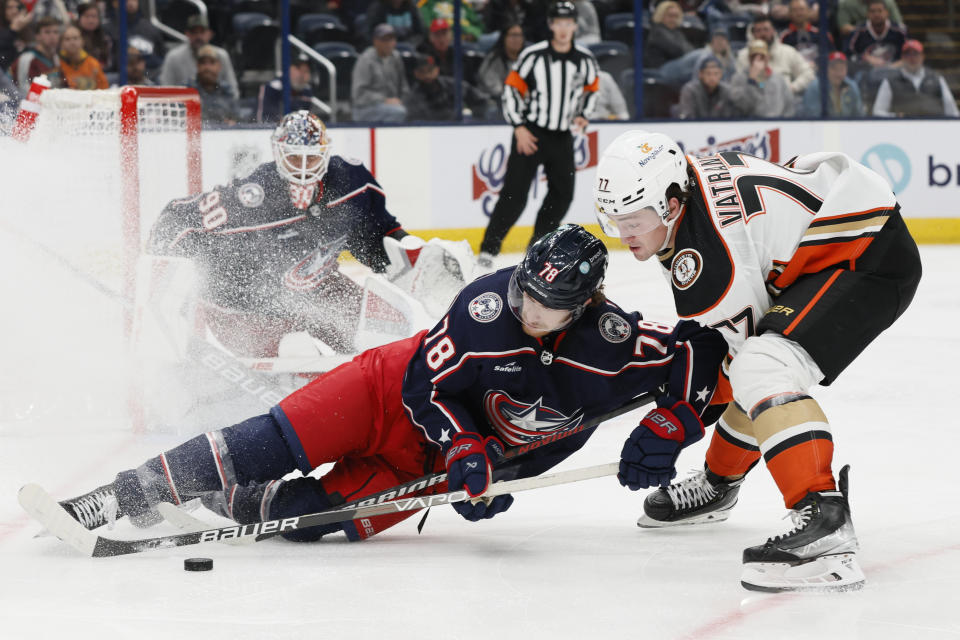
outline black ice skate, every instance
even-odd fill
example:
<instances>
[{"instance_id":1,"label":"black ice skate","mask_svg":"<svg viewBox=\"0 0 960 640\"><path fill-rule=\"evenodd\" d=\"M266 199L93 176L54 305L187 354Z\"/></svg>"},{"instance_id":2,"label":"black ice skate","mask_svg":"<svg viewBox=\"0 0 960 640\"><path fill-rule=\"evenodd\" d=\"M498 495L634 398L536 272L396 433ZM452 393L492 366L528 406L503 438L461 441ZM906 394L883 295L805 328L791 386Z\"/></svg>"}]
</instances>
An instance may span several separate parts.
<instances>
[{"instance_id":1,"label":"black ice skate","mask_svg":"<svg viewBox=\"0 0 960 640\"><path fill-rule=\"evenodd\" d=\"M63 501L59 503L66 511L89 530L95 529L106 524L112 528L115 521L125 515L121 512L112 483L100 487L78 497Z\"/></svg>"},{"instance_id":2,"label":"black ice skate","mask_svg":"<svg viewBox=\"0 0 960 640\"><path fill-rule=\"evenodd\" d=\"M790 514L795 528L784 535L769 539L765 544L747 548L743 553L743 572L741 582L746 589L769 592L794 591L843 591L860 589L866 581L856 557L858 544L851 517L848 501L848 478L849 464L839 472L839 491L825 491L808 494L796 504Z\"/></svg>"},{"instance_id":3,"label":"black ice skate","mask_svg":"<svg viewBox=\"0 0 960 640\"><path fill-rule=\"evenodd\" d=\"M647 496L644 502L644 514L637 520L638 527L651 528L719 522L726 520L735 504L743 478L731 481L715 474L706 468L680 482L658 490Z\"/></svg>"}]
</instances>

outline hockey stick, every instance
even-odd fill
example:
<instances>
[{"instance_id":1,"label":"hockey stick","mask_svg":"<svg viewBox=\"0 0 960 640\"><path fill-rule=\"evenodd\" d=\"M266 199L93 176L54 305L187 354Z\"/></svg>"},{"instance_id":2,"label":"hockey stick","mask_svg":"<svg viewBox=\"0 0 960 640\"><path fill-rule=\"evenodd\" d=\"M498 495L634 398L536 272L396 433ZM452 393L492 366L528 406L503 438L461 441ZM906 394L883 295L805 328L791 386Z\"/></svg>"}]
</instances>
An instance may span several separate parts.
<instances>
[{"instance_id":1,"label":"hockey stick","mask_svg":"<svg viewBox=\"0 0 960 640\"><path fill-rule=\"evenodd\" d=\"M572 429L556 433L520 446L508 449L499 461L493 475L508 462L520 456L544 446L572 436L598 426L602 423L630 412L653 401L656 396L653 392L639 395L620 407L583 422ZM434 472L341 506L335 507L329 511L371 506L415 494L440 484L446 480L446 472ZM171 505L158 505L162 516L167 520L182 530L190 532L201 531L207 527L207 523ZM246 542L258 541L265 536L247 538Z\"/></svg>"},{"instance_id":2,"label":"hockey stick","mask_svg":"<svg viewBox=\"0 0 960 640\"><path fill-rule=\"evenodd\" d=\"M234 526L183 534L171 537L129 541L118 541L98 536L85 528L71 516L40 486L31 483L20 490L19 499L21 506L57 537L87 555L96 557L140 552L150 549L194 544L205 541L215 541L255 535L257 541L281 533L263 523L241 527ZM397 502L428 501L439 495L411 498L401 498L434 486L447 480L444 471L430 474L334 509L319 513L269 522L286 522L283 532L363 517L377 514L354 515L366 509L378 509L394 503L388 501L401 497ZM648 393L637 397L621 407L586 421L569 431L561 432L507 451L503 459L508 460L598 425L603 422L637 409L653 400L656 394ZM435 503L444 504L466 498L465 492L455 492L462 497ZM396 512L395 507L387 507L382 513ZM425 503L420 508L429 507L432 503Z\"/></svg>"},{"instance_id":3,"label":"hockey stick","mask_svg":"<svg viewBox=\"0 0 960 640\"><path fill-rule=\"evenodd\" d=\"M88 530L70 515L40 485L30 484L23 487L18 494L18 501L28 513L46 526L55 535L88 557L107 557L237 538L256 535L260 539L311 527L392 513L411 511L467 500L471 498L464 490L396 500L363 507L348 507L319 513L261 522L248 525L237 525L138 540L120 540L100 536ZM619 462L607 464L492 484L482 497L491 497L617 474Z\"/></svg>"}]
</instances>

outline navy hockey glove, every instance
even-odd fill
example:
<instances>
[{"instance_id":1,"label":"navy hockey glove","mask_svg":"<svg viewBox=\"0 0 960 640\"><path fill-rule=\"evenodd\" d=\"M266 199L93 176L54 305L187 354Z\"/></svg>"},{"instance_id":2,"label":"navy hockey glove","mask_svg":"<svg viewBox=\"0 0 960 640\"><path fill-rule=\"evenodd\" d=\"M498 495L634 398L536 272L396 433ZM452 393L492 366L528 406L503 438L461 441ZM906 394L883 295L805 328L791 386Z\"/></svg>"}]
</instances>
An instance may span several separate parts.
<instances>
[{"instance_id":1,"label":"navy hockey glove","mask_svg":"<svg viewBox=\"0 0 960 640\"><path fill-rule=\"evenodd\" d=\"M678 401L670 408L661 407L651 410L629 436L622 449L618 477L620 484L634 490L656 486L667 486L676 475L675 464L681 450L704 436L704 426L699 416L690 404L684 401Z\"/></svg>"},{"instance_id":2,"label":"navy hockey glove","mask_svg":"<svg viewBox=\"0 0 960 640\"><path fill-rule=\"evenodd\" d=\"M493 437L488 437L484 440L480 434L468 432L455 435L445 457L448 487L449 491L466 490L470 496L478 496L487 490L491 479L492 466L503 454L503 447L500 441ZM491 518L497 514L508 509L514 500L512 495L502 495L491 498L482 498L475 501L469 500L452 504L453 508L463 517L470 521Z\"/></svg>"}]
</instances>

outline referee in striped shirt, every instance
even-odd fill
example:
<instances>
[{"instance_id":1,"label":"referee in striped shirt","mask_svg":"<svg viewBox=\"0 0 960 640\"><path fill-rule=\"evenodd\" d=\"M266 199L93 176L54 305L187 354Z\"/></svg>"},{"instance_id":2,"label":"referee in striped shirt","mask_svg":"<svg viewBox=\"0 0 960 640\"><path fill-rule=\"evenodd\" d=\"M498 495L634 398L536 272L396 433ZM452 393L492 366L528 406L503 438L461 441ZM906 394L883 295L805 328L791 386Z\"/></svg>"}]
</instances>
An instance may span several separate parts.
<instances>
[{"instance_id":1,"label":"referee in striped shirt","mask_svg":"<svg viewBox=\"0 0 960 640\"><path fill-rule=\"evenodd\" d=\"M597 63L588 49L574 45L577 11L572 1L554 3L548 10L548 25L552 33L551 39L532 45L521 52L515 66L506 79L502 98L504 118L515 127L503 185L482 241L478 263L483 267L492 268L492 258L499 253L505 236L525 209L531 182L542 163L547 179L547 193L537 216L531 243L557 228L565 215L573 198L575 171L572 127L584 131L596 101L599 84Z\"/></svg>"}]
</instances>

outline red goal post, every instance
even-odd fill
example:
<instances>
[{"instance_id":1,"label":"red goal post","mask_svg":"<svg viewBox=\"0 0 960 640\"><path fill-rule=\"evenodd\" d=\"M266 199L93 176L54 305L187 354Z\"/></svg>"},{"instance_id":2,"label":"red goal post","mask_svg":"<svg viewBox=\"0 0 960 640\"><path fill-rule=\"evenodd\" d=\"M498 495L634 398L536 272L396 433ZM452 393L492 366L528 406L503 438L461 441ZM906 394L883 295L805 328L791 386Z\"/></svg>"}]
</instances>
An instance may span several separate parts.
<instances>
[{"instance_id":1,"label":"red goal post","mask_svg":"<svg viewBox=\"0 0 960 640\"><path fill-rule=\"evenodd\" d=\"M190 195L202 192L201 105L196 89L179 87L124 86L119 92L121 189L122 187L124 254L124 293L127 300L132 300L136 262L142 244L141 235L140 143L143 135L158 123L149 119L182 119L182 129L186 143L186 191L181 195Z\"/></svg>"}]
</instances>

